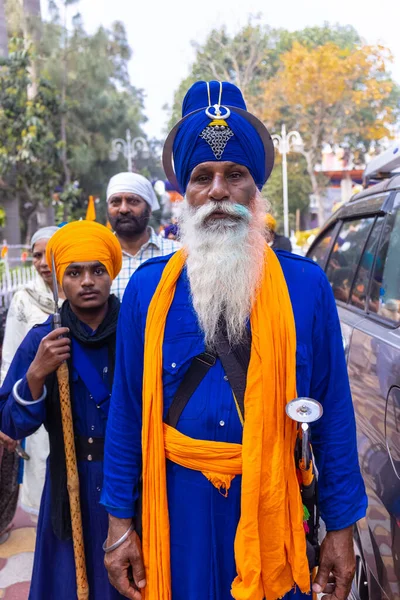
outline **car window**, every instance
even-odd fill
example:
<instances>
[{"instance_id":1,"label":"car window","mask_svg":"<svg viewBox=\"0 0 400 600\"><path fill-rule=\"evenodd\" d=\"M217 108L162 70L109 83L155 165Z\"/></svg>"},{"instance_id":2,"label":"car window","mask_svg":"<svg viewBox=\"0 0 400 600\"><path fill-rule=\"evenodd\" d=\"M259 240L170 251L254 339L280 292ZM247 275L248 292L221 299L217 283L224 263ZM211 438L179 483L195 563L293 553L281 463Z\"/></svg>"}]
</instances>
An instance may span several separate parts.
<instances>
[{"instance_id":1,"label":"car window","mask_svg":"<svg viewBox=\"0 0 400 600\"><path fill-rule=\"evenodd\" d=\"M318 243L314 245L308 257L312 259L313 261L318 263L323 268L327 257L329 250L331 242L335 229L334 227L330 228L318 242Z\"/></svg>"},{"instance_id":2,"label":"car window","mask_svg":"<svg viewBox=\"0 0 400 600\"><path fill-rule=\"evenodd\" d=\"M335 298L344 302L349 300L350 291L357 267L359 263L363 249L372 225L374 221L374 217L370 217L344 222L337 238L328 263L326 271L327 276L331 284Z\"/></svg>"},{"instance_id":3,"label":"car window","mask_svg":"<svg viewBox=\"0 0 400 600\"><path fill-rule=\"evenodd\" d=\"M376 221L370 234L358 267L357 275L352 288L350 301L353 306L365 310L366 306L369 285L374 265L374 259L378 246L384 220L384 217L379 217ZM371 286L370 308L373 301L379 301L379 291L380 287L373 278Z\"/></svg>"},{"instance_id":4,"label":"car window","mask_svg":"<svg viewBox=\"0 0 400 600\"><path fill-rule=\"evenodd\" d=\"M397 210L393 221L388 220L383 232L380 248L377 255L369 306L369 310L376 313L385 318L396 323L400 323L400 216L400 210Z\"/></svg>"}]
</instances>

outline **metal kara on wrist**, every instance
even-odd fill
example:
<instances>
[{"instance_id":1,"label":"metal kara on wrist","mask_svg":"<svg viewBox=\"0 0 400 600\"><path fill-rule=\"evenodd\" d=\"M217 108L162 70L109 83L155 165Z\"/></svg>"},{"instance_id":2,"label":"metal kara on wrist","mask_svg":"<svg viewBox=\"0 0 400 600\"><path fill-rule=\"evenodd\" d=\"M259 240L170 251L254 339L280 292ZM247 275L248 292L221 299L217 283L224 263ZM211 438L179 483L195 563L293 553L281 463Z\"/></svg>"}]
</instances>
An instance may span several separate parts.
<instances>
[{"instance_id":1,"label":"metal kara on wrist","mask_svg":"<svg viewBox=\"0 0 400 600\"><path fill-rule=\"evenodd\" d=\"M127 539L129 535L135 528L133 522L132 522L128 530L124 533L122 537L109 547L106 547L106 544L107 540L103 543L103 547L102 545L103 550L106 554L116 549L124 543Z\"/></svg>"}]
</instances>

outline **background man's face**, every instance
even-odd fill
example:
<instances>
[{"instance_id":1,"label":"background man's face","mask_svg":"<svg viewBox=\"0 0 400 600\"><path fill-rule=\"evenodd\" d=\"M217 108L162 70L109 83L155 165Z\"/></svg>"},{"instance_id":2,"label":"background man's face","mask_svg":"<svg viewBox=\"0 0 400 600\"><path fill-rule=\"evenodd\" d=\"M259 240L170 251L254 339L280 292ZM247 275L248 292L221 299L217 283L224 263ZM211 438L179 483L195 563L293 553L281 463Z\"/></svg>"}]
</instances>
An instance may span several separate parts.
<instances>
[{"instance_id":1,"label":"background man's face","mask_svg":"<svg viewBox=\"0 0 400 600\"><path fill-rule=\"evenodd\" d=\"M257 189L254 181L249 171L245 166L230 162L225 161L219 162L210 162L198 164L192 172L186 191L186 198L189 205L195 208L198 208L206 204L211 202L216 204L216 211L212 217L218 219L226 218L226 214L218 213L217 206L218 202L226 201L248 207L255 196Z\"/></svg>"},{"instance_id":2,"label":"background man's face","mask_svg":"<svg viewBox=\"0 0 400 600\"><path fill-rule=\"evenodd\" d=\"M104 265L98 261L92 262L83 262L71 263L67 268L64 274L62 285L66 297L72 306L81 309L95 309L104 305L108 300L110 293L111 283L111 279Z\"/></svg>"},{"instance_id":3,"label":"background man's face","mask_svg":"<svg viewBox=\"0 0 400 600\"><path fill-rule=\"evenodd\" d=\"M108 203L108 215L109 221L113 229L120 238L128 238L144 232L148 225L151 213L150 207L143 198L135 194L129 193L116 193L109 198Z\"/></svg>"}]
</instances>

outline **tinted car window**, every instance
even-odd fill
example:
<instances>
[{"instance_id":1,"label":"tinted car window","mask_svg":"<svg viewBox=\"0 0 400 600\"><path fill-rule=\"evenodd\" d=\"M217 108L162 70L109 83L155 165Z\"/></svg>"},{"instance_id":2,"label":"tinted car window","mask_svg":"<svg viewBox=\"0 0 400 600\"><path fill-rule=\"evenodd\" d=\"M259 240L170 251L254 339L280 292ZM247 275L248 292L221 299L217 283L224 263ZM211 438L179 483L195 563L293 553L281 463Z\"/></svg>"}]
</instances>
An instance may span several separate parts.
<instances>
[{"instance_id":1,"label":"tinted car window","mask_svg":"<svg viewBox=\"0 0 400 600\"><path fill-rule=\"evenodd\" d=\"M362 255L355 281L351 292L351 296L350 300L351 304L365 311L366 306L369 283L373 271L375 255L378 247L384 218L380 216L376 221L371 232L366 246ZM380 287L373 278L371 285L371 290L370 307L373 302L379 301Z\"/></svg>"},{"instance_id":2,"label":"tinted car window","mask_svg":"<svg viewBox=\"0 0 400 600\"><path fill-rule=\"evenodd\" d=\"M333 234L334 234L334 227L330 228L325 234L312 249L308 257L312 259L313 261L318 263L320 266L324 267L325 262L330 246Z\"/></svg>"},{"instance_id":3,"label":"tinted car window","mask_svg":"<svg viewBox=\"0 0 400 600\"><path fill-rule=\"evenodd\" d=\"M372 225L374 221L373 217L348 221L344 222L337 238L328 263L326 273L332 287L336 299L344 302L348 302L351 287L360 258L366 241Z\"/></svg>"},{"instance_id":4,"label":"tinted car window","mask_svg":"<svg viewBox=\"0 0 400 600\"><path fill-rule=\"evenodd\" d=\"M400 210L397 210L392 228L390 221L386 226L383 232L381 245L376 259L376 263L373 281L373 289L378 290L374 295L371 290L371 298L369 306L369 310L376 313L385 318L397 323L400 322Z\"/></svg>"}]
</instances>

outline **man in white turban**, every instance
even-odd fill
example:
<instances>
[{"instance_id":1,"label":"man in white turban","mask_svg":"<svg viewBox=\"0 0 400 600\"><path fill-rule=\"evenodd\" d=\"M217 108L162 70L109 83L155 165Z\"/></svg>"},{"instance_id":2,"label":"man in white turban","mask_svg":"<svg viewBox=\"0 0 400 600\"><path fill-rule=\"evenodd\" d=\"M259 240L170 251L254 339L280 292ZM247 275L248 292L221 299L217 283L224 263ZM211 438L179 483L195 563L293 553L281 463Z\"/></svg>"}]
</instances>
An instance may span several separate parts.
<instances>
[{"instance_id":1,"label":"man in white turban","mask_svg":"<svg viewBox=\"0 0 400 600\"><path fill-rule=\"evenodd\" d=\"M123 266L119 275L113 283L112 292L122 299L126 287L130 278L136 269L145 261L156 256L168 255L176 251L181 245L173 240L163 238L155 233L149 222L152 211L160 208L155 192L149 180L137 173L123 172L112 177L108 185L107 194L108 219L120 242L123 252Z\"/></svg>"}]
</instances>

